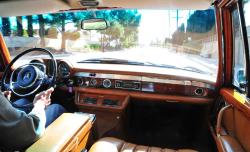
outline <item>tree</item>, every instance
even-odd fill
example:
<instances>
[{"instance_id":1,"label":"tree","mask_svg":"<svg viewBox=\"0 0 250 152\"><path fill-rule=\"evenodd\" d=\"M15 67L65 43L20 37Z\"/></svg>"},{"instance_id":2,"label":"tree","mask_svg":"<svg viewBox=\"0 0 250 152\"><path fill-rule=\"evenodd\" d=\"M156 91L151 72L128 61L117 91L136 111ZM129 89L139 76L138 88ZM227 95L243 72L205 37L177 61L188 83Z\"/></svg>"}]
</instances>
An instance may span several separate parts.
<instances>
[{"instance_id":1,"label":"tree","mask_svg":"<svg viewBox=\"0 0 250 152\"><path fill-rule=\"evenodd\" d=\"M17 36L23 36L23 29L22 20L22 16L18 16L17 18L16 16L17 31Z\"/></svg>"},{"instance_id":2,"label":"tree","mask_svg":"<svg viewBox=\"0 0 250 152\"><path fill-rule=\"evenodd\" d=\"M45 47L45 21L43 15L38 15L39 29L39 35L41 40L40 43L41 47Z\"/></svg>"},{"instance_id":3,"label":"tree","mask_svg":"<svg viewBox=\"0 0 250 152\"><path fill-rule=\"evenodd\" d=\"M187 22L187 32L204 33L208 32L209 31L214 27L215 23L215 16L214 11L213 9L210 9L206 10L198 10L193 13L189 18Z\"/></svg>"},{"instance_id":4,"label":"tree","mask_svg":"<svg viewBox=\"0 0 250 152\"><path fill-rule=\"evenodd\" d=\"M172 36L172 40L173 44L182 45L185 39L185 32L184 34L185 30L185 27L183 23L182 23L180 27L178 27L177 31L174 32Z\"/></svg>"},{"instance_id":5,"label":"tree","mask_svg":"<svg viewBox=\"0 0 250 152\"><path fill-rule=\"evenodd\" d=\"M27 27L28 25L27 29L27 32L29 37L33 37L33 21L32 16L26 16L27 20L27 25L28 23Z\"/></svg>"},{"instance_id":6,"label":"tree","mask_svg":"<svg viewBox=\"0 0 250 152\"><path fill-rule=\"evenodd\" d=\"M67 21L73 22L77 22L77 18L75 17L74 13L70 12L71 13L62 13L50 14L51 19L49 20L48 21L48 22L50 25L60 27L61 35L62 33L61 49L63 51L65 51L66 47L66 41L67 39L66 34L65 27L67 23Z\"/></svg>"},{"instance_id":7,"label":"tree","mask_svg":"<svg viewBox=\"0 0 250 152\"><path fill-rule=\"evenodd\" d=\"M10 22L9 18L3 17L2 20L2 30L3 36L10 36L11 32Z\"/></svg>"},{"instance_id":8,"label":"tree","mask_svg":"<svg viewBox=\"0 0 250 152\"><path fill-rule=\"evenodd\" d=\"M61 50L64 51L65 51L66 47L66 43L65 30L65 25L66 15L67 14L63 13L61 15L61 20L62 34L62 35Z\"/></svg>"},{"instance_id":9,"label":"tree","mask_svg":"<svg viewBox=\"0 0 250 152\"><path fill-rule=\"evenodd\" d=\"M103 18L107 20L111 27L112 28L109 28L105 31L100 31L100 33L104 35L101 39L106 43L106 47L111 47L110 43L115 41L116 43L116 48L128 48L133 46L137 43L138 39L138 28L141 18L141 14L136 10L107 10L105 11L97 11L96 13L96 17L99 18Z\"/></svg>"}]
</instances>

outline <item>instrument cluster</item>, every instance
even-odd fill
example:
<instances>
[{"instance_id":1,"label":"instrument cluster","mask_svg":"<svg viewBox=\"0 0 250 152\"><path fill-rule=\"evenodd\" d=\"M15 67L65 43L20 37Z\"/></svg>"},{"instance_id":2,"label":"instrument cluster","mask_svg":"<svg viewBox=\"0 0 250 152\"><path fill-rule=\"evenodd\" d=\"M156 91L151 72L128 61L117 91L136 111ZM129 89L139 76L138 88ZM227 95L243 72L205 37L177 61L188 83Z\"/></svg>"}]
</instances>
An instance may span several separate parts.
<instances>
[{"instance_id":1,"label":"instrument cluster","mask_svg":"<svg viewBox=\"0 0 250 152\"><path fill-rule=\"evenodd\" d=\"M61 78L69 78L70 76L71 69L69 65L65 62L64 61L60 61L58 64L58 77Z\"/></svg>"}]
</instances>

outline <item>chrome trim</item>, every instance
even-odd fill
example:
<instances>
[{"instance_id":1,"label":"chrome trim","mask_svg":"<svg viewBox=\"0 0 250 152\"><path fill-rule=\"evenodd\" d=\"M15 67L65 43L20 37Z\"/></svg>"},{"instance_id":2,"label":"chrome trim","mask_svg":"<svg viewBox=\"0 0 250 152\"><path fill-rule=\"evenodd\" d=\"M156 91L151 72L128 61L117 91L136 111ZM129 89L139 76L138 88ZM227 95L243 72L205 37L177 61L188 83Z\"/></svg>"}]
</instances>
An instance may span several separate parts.
<instances>
[{"instance_id":1,"label":"chrome trim","mask_svg":"<svg viewBox=\"0 0 250 152\"><path fill-rule=\"evenodd\" d=\"M165 79L155 78L146 77L142 77L142 80L140 81L147 82L162 83L173 84L188 85L192 84L191 83L190 81L178 80Z\"/></svg>"},{"instance_id":2,"label":"chrome trim","mask_svg":"<svg viewBox=\"0 0 250 152\"><path fill-rule=\"evenodd\" d=\"M135 76L129 75L111 74L107 74L95 73L95 76L92 76L93 73L83 72L78 72L74 74L74 76L81 77L97 78L108 79L125 80L139 81L144 82L162 83L165 84L174 84L190 86L202 87L203 88L215 89L215 87L213 85L202 82L187 80L173 80L171 79L155 78L143 76Z\"/></svg>"},{"instance_id":3,"label":"chrome trim","mask_svg":"<svg viewBox=\"0 0 250 152\"><path fill-rule=\"evenodd\" d=\"M196 81L192 81L191 87L192 86L193 86L205 88L215 89L215 87L209 84L208 84L201 82Z\"/></svg>"},{"instance_id":4,"label":"chrome trim","mask_svg":"<svg viewBox=\"0 0 250 152\"><path fill-rule=\"evenodd\" d=\"M95 76L91 76L92 73L82 72L78 72L73 76L83 77L98 78L112 79L127 80L141 81L141 76L123 75L115 74L108 74L94 73L96 74Z\"/></svg>"}]
</instances>

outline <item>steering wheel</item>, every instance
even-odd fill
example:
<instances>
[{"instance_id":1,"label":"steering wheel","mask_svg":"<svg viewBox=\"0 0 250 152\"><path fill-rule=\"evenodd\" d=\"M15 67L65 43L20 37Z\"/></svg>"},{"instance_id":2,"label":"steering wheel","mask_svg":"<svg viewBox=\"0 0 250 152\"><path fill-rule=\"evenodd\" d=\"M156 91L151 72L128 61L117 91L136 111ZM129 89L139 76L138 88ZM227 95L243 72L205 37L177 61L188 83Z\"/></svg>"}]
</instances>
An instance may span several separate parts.
<instances>
[{"instance_id":1,"label":"steering wheel","mask_svg":"<svg viewBox=\"0 0 250 152\"><path fill-rule=\"evenodd\" d=\"M52 53L48 50L43 48L33 48L25 51L16 56L10 63L6 68L3 74L3 76L1 82L1 90L3 91L7 90L11 90L14 94L21 97L25 97L34 94L37 90L43 86L53 87L55 84L56 80L57 68L57 64ZM12 72L10 76L9 83L6 83L7 76L13 64L19 59L23 56L34 51L43 52L49 55L51 59L52 67L52 76L48 76L46 72L46 65L38 63L29 63L21 66L17 68ZM42 69L39 69L38 66L43 67Z\"/></svg>"}]
</instances>

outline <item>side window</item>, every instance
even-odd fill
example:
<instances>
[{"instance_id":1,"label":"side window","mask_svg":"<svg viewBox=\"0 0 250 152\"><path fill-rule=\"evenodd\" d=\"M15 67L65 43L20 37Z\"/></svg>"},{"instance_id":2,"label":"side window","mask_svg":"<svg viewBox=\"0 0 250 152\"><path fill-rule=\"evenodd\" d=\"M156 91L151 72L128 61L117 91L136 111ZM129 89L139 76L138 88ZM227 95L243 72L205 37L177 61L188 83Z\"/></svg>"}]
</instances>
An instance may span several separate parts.
<instances>
[{"instance_id":1,"label":"side window","mask_svg":"<svg viewBox=\"0 0 250 152\"><path fill-rule=\"evenodd\" d=\"M244 44L242 34L241 26L238 9L234 9L232 12L232 24L233 42L233 74L232 78L233 78L232 82L235 87L244 92L247 90L245 90L246 82L246 62Z\"/></svg>"},{"instance_id":2,"label":"side window","mask_svg":"<svg viewBox=\"0 0 250 152\"><path fill-rule=\"evenodd\" d=\"M244 16L245 20L247 33L248 41L248 46L250 46L250 0L244 0L243 3Z\"/></svg>"}]
</instances>

